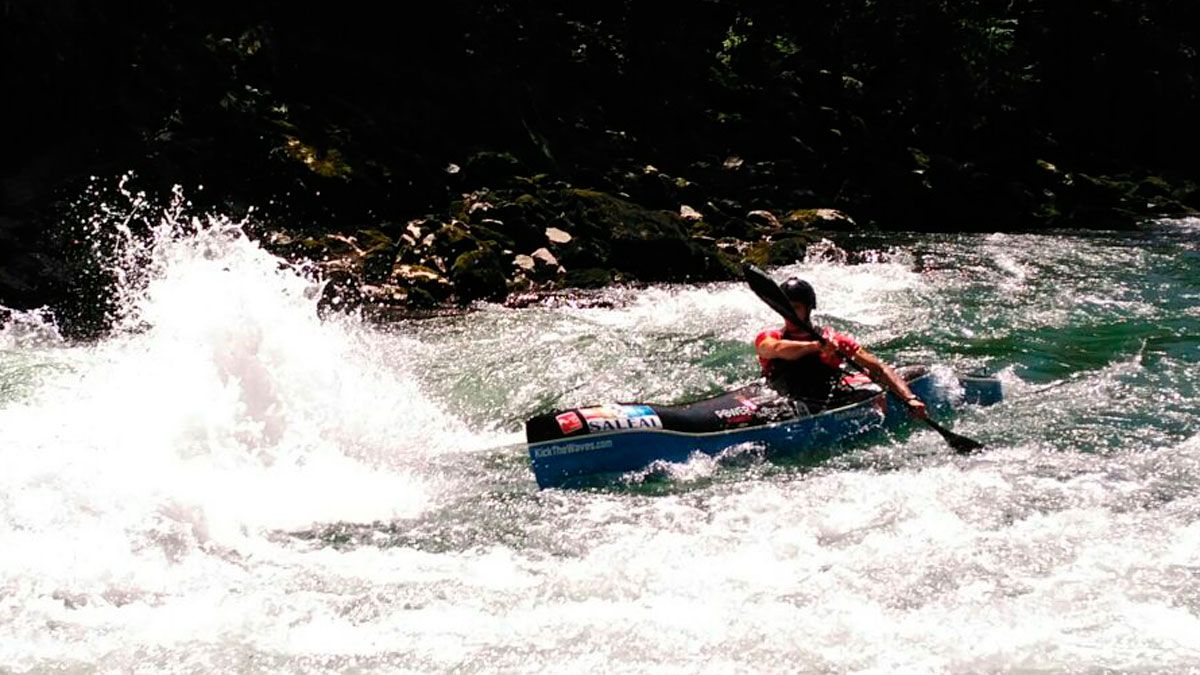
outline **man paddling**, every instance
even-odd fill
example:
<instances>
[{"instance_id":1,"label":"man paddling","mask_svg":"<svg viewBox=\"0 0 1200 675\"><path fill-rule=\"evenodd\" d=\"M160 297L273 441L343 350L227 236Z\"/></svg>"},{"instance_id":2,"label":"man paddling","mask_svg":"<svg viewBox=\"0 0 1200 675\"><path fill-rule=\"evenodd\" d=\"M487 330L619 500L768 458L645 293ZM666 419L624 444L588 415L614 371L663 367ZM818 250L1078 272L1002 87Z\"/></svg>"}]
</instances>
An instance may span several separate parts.
<instances>
[{"instance_id":1,"label":"man paddling","mask_svg":"<svg viewBox=\"0 0 1200 675\"><path fill-rule=\"evenodd\" d=\"M844 359L851 359L869 373L873 381L885 383L907 405L910 414L926 419L926 407L892 368L864 349L852 338L828 328L821 329L825 344L809 331L811 311L817 307L815 291L807 281L792 276L780 286L804 326L786 320L783 330L764 330L755 338L755 348L765 377L773 389L807 406L810 413L816 413L837 404L838 394L844 392L845 375L840 368Z\"/></svg>"}]
</instances>

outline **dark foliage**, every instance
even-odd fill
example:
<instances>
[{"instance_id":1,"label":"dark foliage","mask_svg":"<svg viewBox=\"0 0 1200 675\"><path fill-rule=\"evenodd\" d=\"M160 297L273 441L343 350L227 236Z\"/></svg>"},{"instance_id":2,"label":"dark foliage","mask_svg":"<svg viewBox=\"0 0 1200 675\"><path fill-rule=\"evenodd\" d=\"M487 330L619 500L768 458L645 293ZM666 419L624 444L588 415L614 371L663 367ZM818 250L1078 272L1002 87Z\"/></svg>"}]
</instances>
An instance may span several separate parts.
<instances>
[{"instance_id":1,"label":"dark foliage","mask_svg":"<svg viewBox=\"0 0 1200 675\"><path fill-rule=\"evenodd\" d=\"M2 201L8 238L25 242L4 253L11 258L45 247L30 225L91 175L134 169L150 187L204 184L210 205L234 213L254 203L292 230L343 231L424 216L447 217L464 192L544 181L618 194L651 209L699 208L715 230L755 209L840 208L863 224L900 228L983 229L1049 226L1130 226L1143 216L1177 213L1197 205L1194 120L1200 118L1199 8L1194 2L1011 0L837 0L737 2L730 0L628 0L600 3L443 0L418 7L356 2L305 6L282 2L81 2L74 0L15 0L2 4L2 85L7 97Z\"/></svg>"}]
</instances>

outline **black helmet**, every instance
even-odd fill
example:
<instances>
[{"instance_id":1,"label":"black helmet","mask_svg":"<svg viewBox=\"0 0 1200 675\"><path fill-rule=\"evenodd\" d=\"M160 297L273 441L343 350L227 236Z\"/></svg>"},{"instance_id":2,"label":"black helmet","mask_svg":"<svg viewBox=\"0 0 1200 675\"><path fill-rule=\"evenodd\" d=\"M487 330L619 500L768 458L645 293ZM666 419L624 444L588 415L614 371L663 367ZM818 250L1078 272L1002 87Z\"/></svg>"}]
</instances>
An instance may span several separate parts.
<instances>
[{"instance_id":1,"label":"black helmet","mask_svg":"<svg viewBox=\"0 0 1200 675\"><path fill-rule=\"evenodd\" d=\"M815 291L809 283L796 277L791 277L781 284L781 288L788 299L793 302L798 302L802 303L811 310L815 310L817 306Z\"/></svg>"}]
</instances>

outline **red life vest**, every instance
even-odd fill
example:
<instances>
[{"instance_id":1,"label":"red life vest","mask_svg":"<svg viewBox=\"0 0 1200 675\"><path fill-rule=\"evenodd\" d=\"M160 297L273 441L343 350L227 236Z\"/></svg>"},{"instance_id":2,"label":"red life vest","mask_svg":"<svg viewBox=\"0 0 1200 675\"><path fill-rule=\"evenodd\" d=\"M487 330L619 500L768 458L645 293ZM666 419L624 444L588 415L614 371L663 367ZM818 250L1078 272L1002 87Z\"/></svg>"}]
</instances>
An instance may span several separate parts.
<instances>
[{"instance_id":1,"label":"red life vest","mask_svg":"<svg viewBox=\"0 0 1200 675\"><path fill-rule=\"evenodd\" d=\"M842 380L844 374L840 367L844 360L839 356L827 357L824 353L817 352L796 360L759 358L763 374L772 388L785 395L803 402L815 411L824 407L832 397ZM852 356L862 348L854 338L827 327L821 330L824 337L835 345L841 354ZM754 339L756 348L766 338L806 341L815 339L806 332L789 332L786 328L781 330L765 330Z\"/></svg>"}]
</instances>

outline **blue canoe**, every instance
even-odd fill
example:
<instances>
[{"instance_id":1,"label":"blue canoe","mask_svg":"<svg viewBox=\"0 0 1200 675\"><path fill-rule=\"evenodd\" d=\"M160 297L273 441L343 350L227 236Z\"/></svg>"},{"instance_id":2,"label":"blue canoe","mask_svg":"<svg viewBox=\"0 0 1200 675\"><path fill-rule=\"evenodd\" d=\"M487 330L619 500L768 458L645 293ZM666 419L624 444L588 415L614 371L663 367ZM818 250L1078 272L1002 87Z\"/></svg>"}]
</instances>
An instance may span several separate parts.
<instances>
[{"instance_id":1,"label":"blue canoe","mask_svg":"<svg viewBox=\"0 0 1200 675\"><path fill-rule=\"evenodd\" d=\"M756 383L703 401L674 406L650 404L605 404L549 412L526 421L526 433L533 470L540 488L569 486L583 478L594 480L599 476L639 470L657 461L683 462L698 451L712 456L739 444L752 444L765 452L797 454L824 449L869 431L893 426L909 419L899 402L870 385L846 404L813 415L805 414L788 401ZM991 405L1003 399L1001 381L991 376L961 376L955 381L938 381L925 366L907 366L896 369L932 412L944 412L958 405Z\"/></svg>"}]
</instances>

